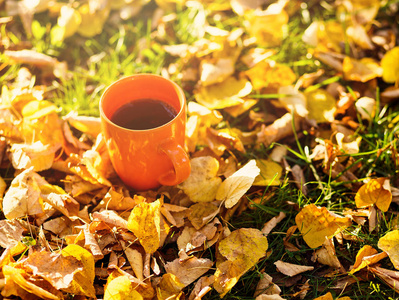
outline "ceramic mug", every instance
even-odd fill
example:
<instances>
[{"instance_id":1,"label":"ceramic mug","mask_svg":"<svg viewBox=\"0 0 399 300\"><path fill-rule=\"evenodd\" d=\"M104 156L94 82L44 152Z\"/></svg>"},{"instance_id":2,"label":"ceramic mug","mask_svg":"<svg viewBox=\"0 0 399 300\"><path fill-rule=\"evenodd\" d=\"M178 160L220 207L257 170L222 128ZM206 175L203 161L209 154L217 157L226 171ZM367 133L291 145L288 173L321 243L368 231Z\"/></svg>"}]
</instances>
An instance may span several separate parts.
<instances>
[{"instance_id":1,"label":"ceramic mug","mask_svg":"<svg viewBox=\"0 0 399 300\"><path fill-rule=\"evenodd\" d=\"M123 182L128 186L139 191L157 188L162 185L172 186L183 182L189 175L191 171L189 157L184 149L186 116L186 101L184 93L180 87L172 81L161 76L150 74L136 74L118 80L107 87L100 99L99 105L102 130L114 169ZM167 120L163 123L153 125L149 124L142 128L131 128L123 123L132 119L131 115L136 115L137 118L144 117L136 122L138 126L143 123L159 121L157 116L152 118L151 114L154 109L151 105L146 106L145 101L162 102L162 106L173 110L171 120ZM120 115L126 120L117 120Z\"/></svg>"}]
</instances>

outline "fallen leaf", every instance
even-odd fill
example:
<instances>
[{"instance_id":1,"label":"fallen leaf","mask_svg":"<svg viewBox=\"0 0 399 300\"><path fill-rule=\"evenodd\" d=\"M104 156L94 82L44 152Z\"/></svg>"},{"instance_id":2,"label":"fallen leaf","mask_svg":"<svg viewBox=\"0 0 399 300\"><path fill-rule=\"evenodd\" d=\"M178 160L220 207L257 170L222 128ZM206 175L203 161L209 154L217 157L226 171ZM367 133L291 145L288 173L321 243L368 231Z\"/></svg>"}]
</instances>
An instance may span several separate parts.
<instances>
[{"instance_id":1,"label":"fallen leaf","mask_svg":"<svg viewBox=\"0 0 399 300\"><path fill-rule=\"evenodd\" d=\"M130 231L132 231L139 240L141 245L142 245L147 253L151 254L155 252L160 246L161 230L161 217L160 208L162 204L159 199L152 203L143 202L134 207L130 214L127 226Z\"/></svg>"},{"instance_id":2,"label":"fallen leaf","mask_svg":"<svg viewBox=\"0 0 399 300\"><path fill-rule=\"evenodd\" d=\"M396 269L399 269L399 230L392 230L379 239L378 243L378 247L382 250L387 253L391 261Z\"/></svg>"},{"instance_id":3,"label":"fallen leaf","mask_svg":"<svg viewBox=\"0 0 399 300\"><path fill-rule=\"evenodd\" d=\"M316 89L316 90L305 92L305 94L307 101L307 108L309 112L308 119L314 119L317 123L330 122L334 121L334 114L336 110L336 102L334 98L330 93L325 90L321 89Z\"/></svg>"},{"instance_id":4,"label":"fallen leaf","mask_svg":"<svg viewBox=\"0 0 399 300\"><path fill-rule=\"evenodd\" d=\"M293 264L284 262L280 260L279 260L274 263L276 266L277 270L285 275L292 277L299 274L304 272L313 270L315 268L312 266L306 266Z\"/></svg>"},{"instance_id":5,"label":"fallen leaf","mask_svg":"<svg viewBox=\"0 0 399 300\"><path fill-rule=\"evenodd\" d=\"M221 201L225 201L225 207L229 208L233 207L248 190L252 185L255 179L260 173L260 169L256 165L256 160L250 160L247 164L230 176L224 180L218 189L216 195L216 199Z\"/></svg>"},{"instance_id":6,"label":"fallen leaf","mask_svg":"<svg viewBox=\"0 0 399 300\"><path fill-rule=\"evenodd\" d=\"M4 248L13 247L19 244L21 241L23 237L24 228L20 225L20 223L14 220L0 220L0 246Z\"/></svg>"},{"instance_id":7,"label":"fallen leaf","mask_svg":"<svg viewBox=\"0 0 399 300\"><path fill-rule=\"evenodd\" d=\"M351 269L350 273L353 274L358 271L371 264L378 261L374 258L378 255L377 258L378 259L379 258L378 251L371 246L369 245L365 245L357 253L355 262Z\"/></svg>"},{"instance_id":8,"label":"fallen leaf","mask_svg":"<svg viewBox=\"0 0 399 300\"><path fill-rule=\"evenodd\" d=\"M80 270L74 274L72 283L70 287L64 289L64 291L73 294L80 295L84 295L88 297L95 298L96 296L95 290L93 285L95 277L95 264L93 255L88 251L82 247L72 244L62 249L61 252L62 256L67 257L73 257L80 262L83 266L82 270Z\"/></svg>"},{"instance_id":9,"label":"fallen leaf","mask_svg":"<svg viewBox=\"0 0 399 300\"><path fill-rule=\"evenodd\" d=\"M188 218L191 223L196 230L200 229L214 217L219 212L219 208L215 205L211 203L200 202L190 206L191 213L188 216Z\"/></svg>"},{"instance_id":10,"label":"fallen leaf","mask_svg":"<svg viewBox=\"0 0 399 300\"><path fill-rule=\"evenodd\" d=\"M276 225L286 217L286 215L284 212L280 212L279 215L274 217L270 220L264 224L262 230L261 230L264 235L267 236Z\"/></svg>"},{"instance_id":11,"label":"fallen leaf","mask_svg":"<svg viewBox=\"0 0 399 300\"><path fill-rule=\"evenodd\" d=\"M256 166L260 169L260 173L255 179L253 183L253 185L258 186L279 186L281 182L280 183L280 178L283 170L280 164L268 159L260 159L256 160Z\"/></svg>"},{"instance_id":12,"label":"fallen leaf","mask_svg":"<svg viewBox=\"0 0 399 300\"><path fill-rule=\"evenodd\" d=\"M384 57L381 60L381 66L383 70L382 75L382 77L386 82L391 83L397 83L399 80L399 67L397 63L399 59L399 47L395 47L385 53Z\"/></svg>"},{"instance_id":13,"label":"fallen leaf","mask_svg":"<svg viewBox=\"0 0 399 300\"><path fill-rule=\"evenodd\" d=\"M175 275L169 273L165 273L162 277L157 289L157 299L161 300L172 299L180 299L180 295L181 291L185 286L185 285L181 283Z\"/></svg>"},{"instance_id":14,"label":"fallen leaf","mask_svg":"<svg viewBox=\"0 0 399 300\"><path fill-rule=\"evenodd\" d=\"M349 218L339 216L330 212L324 207L318 207L313 204L309 204L300 211L295 218L296 224L300 231L305 241L310 248L316 248L320 246L325 242L325 238L331 238L351 225L351 222Z\"/></svg>"},{"instance_id":15,"label":"fallen leaf","mask_svg":"<svg viewBox=\"0 0 399 300\"><path fill-rule=\"evenodd\" d=\"M267 126L263 124L260 131L257 134L257 143L262 143L266 146L270 146L269 145L293 134L294 130L298 131L300 128L300 117L294 117L293 121L293 116L290 112L283 115L283 116L276 120L271 124Z\"/></svg>"},{"instance_id":16,"label":"fallen leaf","mask_svg":"<svg viewBox=\"0 0 399 300\"><path fill-rule=\"evenodd\" d=\"M24 217L27 215L34 215L39 214L44 212L43 207L43 201L41 197L41 193L40 188L36 180L35 181L34 173L31 169L27 169L15 177L12 181L10 187L5 194L3 200L3 212L7 219L12 219L20 217Z\"/></svg>"},{"instance_id":17,"label":"fallen leaf","mask_svg":"<svg viewBox=\"0 0 399 300\"><path fill-rule=\"evenodd\" d=\"M109 7L103 3L99 9L91 9L90 4L84 4L79 7L78 11L81 17L81 22L77 30L79 34L85 37L93 37L102 32L103 28L105 22L108 18L110 11Z\"/></svg>"},{"instance_id":18,"label":"fallen leaf","mask_svg":"<svg viewBox=\"0 0 399 300\"><path fill-rule=\"evenodd\" d=\"M370 81L372 79L383 76L383 70L377 61L371 58L366 57L359 60L354 59L347 56L343 62L343 68L344 76L346 80L350 80L364 82Z\"/></svg>"},{"instance_id":19,"label":"fallen leaf","mask_svg":"<svg viewBox=\"0 0 399 300\"><path fill-rule=\"evenodd\" d=\"M190 162L191 166L191 173L189 177L182 183L177 186L183 190L185 194L189 197L191 201L196 202L210 202L214 200L216 196L217 191L221 183L221 178L217 176L218 171L219 167L219 162L214 158L210 156L205 156L201 157L192 158Z\"/></svg>"},{"instance_id":20,"label":"fallen leaf","mask_svg":"<svg viewBox=\"0 0 399 300\"><path fill-rule=\"evenodd\" d=\"M201 86L195 94L196 101L209 109L220 109L237 105L243 103L244 100L242 98L250 94L252 90L252 86L251 82L244 78L240 79L236 79L235 77L229 77L222 82L207 86Z\"/></svg>"},{"instance_id":21,"label":"fallen leaf","mask_svg":"<svg viewBox=\"0 0 399 300\"><path fill-rule=\"evenodd\" d=\"M219 242L219 245L218 249L220 253L226 260L218 264L215 274L215 281L214 288L220 293L220 297L222 297L237 283L238 279L257 263L261 258L265 256L268 245L267 238L259 230L252 228L242 228L232 232L229 236Z\"/></svg>"},{"instance_id":22,"label":"fallen leaf","mask_svg":"<svg viewBox=\"0 0 399 300\"><path fill-rule=\"evenodd\" d=\"M38 172L45 170L50 169L53 163L55 157L55 153L58 147L56 149L50 145L43 145L41 141L38 141L32 144L13 144L10 150L11 152L11 160L14 168L19 170L32 168L33 171Z\"/></svg>"},{"instance_id":23,"label":"fallen leaf","mask_svg":"<svg viewBox=\"0 0 399 300\"><path fill-rule=\"evenodd\" d=\"M214 263L210 259L202 258L197 258L194 256L181 262L179 257L174 260L165 264L165 268L166 272L175 275L178 280L185 286L187 286L199 278L209 270Z\"/></svg>"},{"instance_id":24,"label":"fallen leaf","mask_svg":"<svg viewBox=\"0 0 399 300\"><path fill-rule=\"evenodd\" d=\"M279 102L283 104L286 109L290 112L298 115L305 118L308 114L309 113L307 107L307 100L304 94L297 89L293 86L289 85L290 86L283 86L278 89L279 98Z\"/></svg>"},{"instance_id":25,"label":"fallen leaf","mask_svg":"<svg viewBox=\"0 0 399 300\"><path fill-rule=\"evenodd\" d=\"M279 288L277 284L273 283L273 278L269 275L268 274L263 272L262 274L261 272L261 277L256 287L254 297L256 297L260 295L278 295L281 293L281 289Z\"/></svg>"},{"instance_id":26,"label":"fallen leaf","mask_svg":"<svg viewBox=\"0 0 399 300\"><path fill-rule=\"evenodd\" d=\"M368 182L360 187L360 188L356 194L355 197L356 206L359 208L367 207L372 205L376 205L381 211L386 212L391 204L392 198L392 193L391 193L389 180L383 177L380 178L372 179Z\"/></svg>"},{"instance_id":27,"label":"fallen leaf","mask_svg":"<svg viewBox=\"0 0 399 300\"><path fill-rule=\"evenodd\" d=\"M358 113L360 114L361 118L366 120L370 120L374 117L376 110L376 100L372 98L368 97L361 97L355 102L355 106Z\"/></svg>"},{"instance_id":28,"label":"fallen leaf","mask_svg":"<svg viewBox=\"0 0 399 300\"><path fill-rule=\"evenodd\" d=\"M106 283L107 284L104 291L104 300L127 300L131 299L140 300L144 298L135 290L134 285L127 276L119 276Z\"/></svg>"}]
</instances>

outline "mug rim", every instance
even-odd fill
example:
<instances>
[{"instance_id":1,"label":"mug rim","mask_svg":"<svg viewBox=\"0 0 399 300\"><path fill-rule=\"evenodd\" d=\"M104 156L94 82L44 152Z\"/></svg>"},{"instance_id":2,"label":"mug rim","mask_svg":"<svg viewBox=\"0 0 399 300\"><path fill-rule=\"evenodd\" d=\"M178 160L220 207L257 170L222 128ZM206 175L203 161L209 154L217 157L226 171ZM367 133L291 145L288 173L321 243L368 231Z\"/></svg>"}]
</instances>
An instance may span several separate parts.
<instances>
[{"instance_id":1,"label":"mug rim","mask_svg":"<svg viewBox=\"0 0 399 300\"><path fill-rule=\"evenodd\" d=\"M175 121L178 117L180 117L184 110L184 106L186 105L186 98L183 90L178 84L171 80L162 76L157 74L147 73L138 73L136 74L128 75L116 80L106 87L100 98L99 103L100 117L110 124L111 124L119 129L124 130L128 132L144 132L161 130L162 128L167 126L171 123ZM147 129L132 129L121 126L113 122L106 114L103 109L104 98L109 91L111 89L125 81L131 80L135 78L139 78L140 77L152 77L160 79L166 81L174 86L180 103L180 109L177 113L172 120L159 126ZM159 101L164 101L160 99L156 99ZM118 109L124 105L117 108Z\"/></svg>"}]
</instances>

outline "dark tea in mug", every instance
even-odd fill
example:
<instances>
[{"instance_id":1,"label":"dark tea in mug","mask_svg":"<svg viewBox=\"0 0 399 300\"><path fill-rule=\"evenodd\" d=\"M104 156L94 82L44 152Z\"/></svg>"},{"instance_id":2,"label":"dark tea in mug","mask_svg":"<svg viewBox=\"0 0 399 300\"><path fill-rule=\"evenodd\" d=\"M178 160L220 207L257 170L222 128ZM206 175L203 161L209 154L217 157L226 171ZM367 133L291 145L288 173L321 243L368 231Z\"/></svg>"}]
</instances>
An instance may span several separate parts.
<instances>
[{"instance_id":1,"label":"dark tea in mug","mask_svg":"<svg viewBox=\"0 0 399 300\"><path fill-rule=\"evenodd\" d=\"M160 100L152 99L138 99L125 104L116 110L111 119L112 122L121 127L134 130L145 130L155 128L163 125L169 122L175 118L177 114L176 110L170 105Z\"/></svg>"}]
</instances>

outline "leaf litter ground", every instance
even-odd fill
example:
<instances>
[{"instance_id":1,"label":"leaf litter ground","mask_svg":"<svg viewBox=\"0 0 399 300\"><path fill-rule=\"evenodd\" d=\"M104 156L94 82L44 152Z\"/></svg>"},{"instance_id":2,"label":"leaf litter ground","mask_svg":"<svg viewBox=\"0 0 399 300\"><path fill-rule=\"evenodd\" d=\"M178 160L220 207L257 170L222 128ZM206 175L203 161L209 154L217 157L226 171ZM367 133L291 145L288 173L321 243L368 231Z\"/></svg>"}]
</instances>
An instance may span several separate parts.
<instances>
[{"instance_id":1,"label":"leaf litter ground","mask_svg":"<svg viewBox=\"0 0 399 300\"><path fill-rule=\"evenodd\" d=\"M399 270L397 202L399 194L397 172L399 115L396 104L399 94L398 4L393 1L207 1L77 1L52 3L0 1L5 10L1 24L0 183L2 218L0 222L0 285L2 297L28 299L206 299L210 298L303 299L394 299L398 297ZM142 72L158 73L182 85L188 99L186 142L193 171L186 181L176 186L138 193L126 188L113 171L101 132L98 116L98 99L105 87L122 76Z\"/></svg>"}]
</instances>

